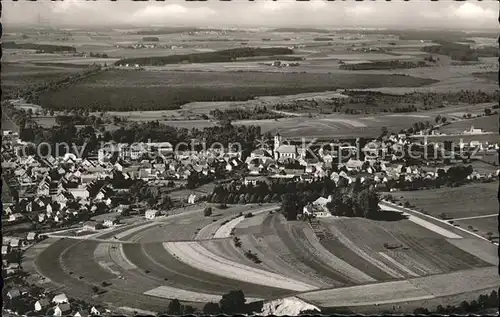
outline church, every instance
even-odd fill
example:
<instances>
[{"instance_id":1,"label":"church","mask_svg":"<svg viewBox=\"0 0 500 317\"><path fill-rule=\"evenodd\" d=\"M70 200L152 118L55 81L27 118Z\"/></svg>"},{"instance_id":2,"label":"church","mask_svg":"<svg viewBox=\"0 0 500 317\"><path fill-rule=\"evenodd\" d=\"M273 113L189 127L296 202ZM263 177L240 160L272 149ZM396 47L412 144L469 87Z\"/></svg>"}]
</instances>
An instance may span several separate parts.
<instances>
[{"instance_id":1,"label":"church","mask_svg":"<svg viewBox=\"0 0 500 317\"><path fill-rule=\"evenodd\" d=\"M298 150L296 145L283 144L282 138L278 132L274 137L274 144L273 151L274 159L277 161L282 161L288 159L296 160L299 156Z\"/></svg>"}]
</instances>

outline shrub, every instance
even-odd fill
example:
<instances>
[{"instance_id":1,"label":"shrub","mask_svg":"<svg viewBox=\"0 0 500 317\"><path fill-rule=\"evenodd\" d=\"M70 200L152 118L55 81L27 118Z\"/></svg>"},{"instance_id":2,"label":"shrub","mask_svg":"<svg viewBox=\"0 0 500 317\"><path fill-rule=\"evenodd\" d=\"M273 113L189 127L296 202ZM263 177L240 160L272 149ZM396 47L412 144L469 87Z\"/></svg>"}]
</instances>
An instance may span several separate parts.
<instances>
[{"instance_id":1,"label":"shrub","mask_svg":"<svg viewBox=\"0 0 500 317\"><path fill-rule=\"evenodd\" d=\"M253 217L253 215L250 211L249 213L245 214L244 218L248 218Z\"/></svg>"},{"instance_id":2,"label":"shrub","mask_svg":"<svg viewBox=\"0 0 500 317\"><path fill-rule=\"evenodd\" d=\"M206 207L204 210L204 216L207 217L211 216L212 214L212 208L210 207Z\"/></svg>"},{"instance_id":3,"label":"shrub","mask_svg":"<svg viewBox=\"0 0 500 317\"><path fill-rule=\"evenodd\" d=\"M416 315L429 314L429 312L426 308L420 307L421 308L416 308L413 313Z\"/></svg>"}]
</instances>

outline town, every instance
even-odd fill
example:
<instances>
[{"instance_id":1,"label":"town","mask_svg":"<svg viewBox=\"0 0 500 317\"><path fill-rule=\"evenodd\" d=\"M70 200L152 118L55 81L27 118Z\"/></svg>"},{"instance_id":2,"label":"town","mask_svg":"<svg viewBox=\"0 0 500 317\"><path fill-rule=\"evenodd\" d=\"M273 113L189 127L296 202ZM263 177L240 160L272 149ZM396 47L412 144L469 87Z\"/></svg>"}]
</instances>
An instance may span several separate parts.
<instances>
[{"instance_id":1,"label":"town","mask_svg":"<svg viewBox=\"0 0 500 317\"><path fill-rule=\"evenodd\" d=\"M262 1L253 3L172 3L54 2L48 6L29 2L4 3L6 17L2 48L2 276L4 282L2 316L220 315L297 316L307 314L451 315L456 314L498 314L498 219L499 141L497 133L499 105L496 8L490 3L337 3L314 0L294 3Z\"/></svg>"}]
</instances>

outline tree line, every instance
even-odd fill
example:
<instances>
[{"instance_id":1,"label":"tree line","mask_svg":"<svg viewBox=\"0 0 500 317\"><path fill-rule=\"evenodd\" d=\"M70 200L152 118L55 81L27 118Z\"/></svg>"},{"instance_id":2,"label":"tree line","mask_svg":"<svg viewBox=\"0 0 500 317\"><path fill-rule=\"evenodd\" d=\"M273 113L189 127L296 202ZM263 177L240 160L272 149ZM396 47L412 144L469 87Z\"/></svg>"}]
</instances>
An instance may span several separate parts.
<instances>
[{"instance_id":1,"label":"tree line","mask_svg":"<svg viewBox=\"0 0 500 317\"><path fill-rule=\"evenodd\" d=\"M228 204L269 203L273 202L277 203L281 203L281 211L287 220L296 220L298 215L302 213L303 207L320 197L327 197L332 194L332 201L327 206L332 215L352 217L366 217L378 211L378 206L379 198L373 186L368 183L362 185L359 179L350 185L348 180L341 176L337 185L332 179L327 177L309 182L299 182L283 180L279 180L271 182L259 181L254 186L251 182L247 185L238 183L234 181L226 185L217 185L208 197L208 201L213 203Z\"/></svg>"},{"instance_id":2,"label":"tree line","mask_svg":"<svg viewBox=\"0 0 500 317\"><path fill-rule=\"evenodd\" d=\"M185 62L192 63L203 63L226 62L230 62L235 60L238 58L260 56L284 55L293 54L293 50L286 48L281 48L241 48L229 49L212 52L208 52L166 56L156 57L149 57L127 58L119 60L114 64L118 66L128 64L138 64L142 66L160 66L168 64L176 64Z\"/></svg>"},{"instance_id":3,"label":"tree line","mask_svg":"<svg viewBox=\"0 0 500 317\"><path fill-rule=\"evenodd\" d=\"M208 315L225 314L229 315L246 314L250 314L261 311L264 303L261 301L250 303L247 302L244 292L240 290L233 290L223 295L219 302L207 302L203 308L203 313ZM187 315L195 313L196 309L189 305L182 305L178 299L172 299L170 302L166 311L158 314L159 316L170 315Z\"/></svg>"},{"instance_id":4,"label":"tree line","mask_svg":"<svg viewBox=\"0 0 500 317\"><path fill-rule=\"evenodd\" d=\"M469 46L471 45L461 44L445 40L435 40L434 42L440 45L426 46L421 49L421 50L428 53L438 54L450 56L452 60L465 61L478 61L480 57L499 57L498 47L486 47L473 49Z\"/></svg>"},{"instance_id":5,"label":"tree line","mask_svg":"<svg viewBox=\"0 0 500 317\"><path fill-rule=\"evenodd\" d=\"M493 290L490 294L481 294L478 298L473 300L469 302L465 300L461 302L459 306L449 305L445 307L439 304L432 313L428 309L421 307L414 310L414 314L423 315L431 314L435 313L440 315L471 314L480 314L485 313L486 310L495 308L498 309L499 305L499 299L497 291Z\"/></svg>"},{"instance_id":6,"label":"tree line","mask_svg":"<svg viewBox=\"0 0 500 317\"><path fill-rule=\"evenodd\" d=\"M252 109L239 107L222 110L217 109L210 111L210 115L214 117L217 120L228 120L232 121L237 120L254 120L271 119L275 119L284 117L284 115L267 110L269 109L265 106L256 106Z\"/></svg>"},{"instance_id":7,"label":"tree line","mask_svg":"<svg viewBox=\"0 0 500 317\"><path fill-rule=\"evenodd\" d=\"M388 61L378 61L366 63L347 64L343 63L340 67L340 69L347 70L369 70L392 69L406 69L424 67L428 66L425 61L408 61L390 60Z\"/></svg>"},{"instance_id":8,"label":"tree line","mask_svg":"<svg viewBox=\"0 0 500 317\"><path fill-rule=\"evenodd\" d=\"M212 144L222 144L227 151L231 143L240 143L245 156L252 150L254 141L261 138L261 128L257 126L234 126L230 124L222 126L207 127L201 130L194 128L190 130L185 128L178 128L162 124L157 121L152 121L141 123L133 123L126 127L122 127L111 132L101 126L101 135L96 135L96 130L91 124L77 130L72 116L59 116L58 125L49 128L27 125L21 126L20 137L23 141L32 142L37 145L43 142L49 142L53 147L51 153L55 153L56 144L74 144L82 147L85 143L84 155L97 151L101 140L105 142L111 141L130 144L138 142L170 142L175 148L179 143L179 150L193 150L200 151L206 146L207 150ZM64 146L59 146L60 155L66 153ZM91 123L93 117L89 117L84 123ZM101 119L94 116L93 125ZM201 142L191 142L197 139Z\"/></svg>"},{"instance_id":9,"label":"tree line","mask_svg":"<svg viewBox=\"0 0 500 317\"><path fill-rule=\"evenodd\" d=\"M98 73L102 71L101 66L99 65L91 65L86 69L81 72L76 73L62 77L52 81L46 81L46 82L33 85L30 85L18 93L18 97L24 99L28 102L37 104L40 103L39 97L41 93L46 92L55 91L59 90L64 87L73 85L90 76Z\"/></svg>"},{"instance_id":10,"label":"tree line","mask_svg":"<svg viewBox=\"0 0 500 317\"><path fill-rule=\"evenodd\" d=\"M50 53L71 52L76 52L76 48L72 46L54 45L46 44L24 43L18 43L11 41L7 42L3 42L1 46L5 49L18 49L35 50L40 53Z\"/></svg>"}]
</instances>

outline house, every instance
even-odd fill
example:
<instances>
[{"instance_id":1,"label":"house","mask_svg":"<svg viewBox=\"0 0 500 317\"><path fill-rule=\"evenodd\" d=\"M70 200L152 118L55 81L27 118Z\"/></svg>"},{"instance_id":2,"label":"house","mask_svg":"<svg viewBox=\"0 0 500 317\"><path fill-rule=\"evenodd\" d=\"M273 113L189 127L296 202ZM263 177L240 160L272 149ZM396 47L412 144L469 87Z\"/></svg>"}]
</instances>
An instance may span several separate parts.
<instances>
[{"instance_id":1,"label":"house","mask_svg":"<svg viewBox=\"0 0 500 317\"><path fill-rule=\"evenodd\" d=\"M196 198L198 197L194 194L190 194L188 197L187 203L190 204L195 204L196 202Z\"/></svg>"},{"instance_id":2,"label":"house","mask_svg":"<svg viewBox=\"0 0 500 317\"><path fill-rule=\"evenodd\" d=\"M27 235L27 236L26 240L29 241L35 241L37 237L37 233L33 232L29 232Z\"/></svg>"},{"instance_id":3,"label":"house","mask_svg":"<svg viewBox=\"0 0 500 317\"><path fill-rule=\"evenodd\" d=\"M95 200L103 200L107 199L111 194L112 196L112 190L109 188L105 186L103 187L102 187L96 195L95 198Z\"/></svg>"},{"instance_id":4,"label":"house","mask_svg":"<svg viewBox=\"0 0 500 317\"><path fill-rule=\"evenodd\" d=\"M16 238L17 237L12 237L10 240L9 244L11 248L15 248L19 247L21 243L20 239Z\"/></svg>"},{"instance_id":5,"label":"house","mask_svg":"<svg viewBox=\"0 0 500 317\"><path fill-rule=\"evenodd\" d=\"M7 275L9 275L17 273L19 269L19 263L9 263L8 266L4 267L4 271L5 270Z\"/></svg>"},{"instance_id":6,"label":"house","mask_svg":"<svg viewBox=\"0 0 500 317\"><path fill-rule=\"evenodd\" d=\"M72 316L77 317L87 317L88 315L89 314L82 310L78 311Z\"/></svg>"},{"instance_id":7,"label":"house","mask_svg":"<svg viewBox=\"0 0 500 317\"><path fill-rule=\"evenodd\" d=\"M6 206L4 209L4 214L7 215L13 214L13 210L10 206Z\"/></svg>"},{"instance_id":8,"label":"house","mask_svg":"<svg viewBox=\"0 0 500 317\"><path fill-rule=\"evenodd\" d=\"M109 227L107 228L114 226L116 222L115 219L114 219L109 218L104 220L103 225L105 227Z\"/></svg>"},{"instance_id":9,"label":"house","mask_svg":"<svg viewBox=\"0 0 500 317\"><path fill-rule=\"evenodd\" d=\"M88 230L93 231L98 230L98 223L94 221L87 221L89 222L85 222L83 226L83 230Z\"/></svg>"},{"instance_id":10,"label":"house","mask_svg":"<svg viewBox=\"0 0 500 317\"><path fill-rule=\"evenodd\" d=\"M67 202L74 199L73 195L70 193L66 191L61 191L60 193L55 196L54 200L58 202L58 203L62 205L66 205Z\"/></svg>"},{"instance_id":11,"label":"house","mask_svg":"<svg viewBox=\"0 0 500 317\"><path fill-rule=\"evenodd\" d=\"M15 214L10 214L8 220L8 222L14 222L19 221L25 218L25 216L23 214L19 213L13 213Z\"/></svg>"},{"instance_id":12,"label":"house","mask_svg":"<svg viewBox=\"0 0 500 317\"><path fill-rule=\"evenodd\" d=\"M68 188L69 193L75 197L75 198L79 198L86 199L90 197L90 192L88 188L86 187L79 187L81 186L74 188Z\"/></svg>"},{"instance_id":13,"label":"house","mask_svg":"<svg viewBox=\"0 0 500 317\"><path fill-rule=\"evenodd\" d=\"M319 205L313 203L306 205L303 209L303 214L307 216L320 217L331 217L331 214L326 207L326 206L323 208Z\"/></svg>"},{"instance_id":14,"label":"house","mask_svg":"<svg viewBox=\"0 0 500 317\"><path fill-rule=\"evenodd\" d=\"M46 298L42 298L44 299L37 300L34 305L34 309L36 312L40 311L45 308L49 306L50 304L49 300Z\"/></svg>"},{"instance_id":15,"label":"house","mask_svg":"<svg viewBox=\"0 0 500 317\"><path fill-rule=\"evenodd\" d=\"M10 246L8 245L2 245L1 250L1 254L4 255L8 254L10 251Z\"/></svg>"},{"instance_id":16,"label":"house","mask_svg":"<svg viewBox=\"0 0 500 317\"><path fill-rule=\"evenodd\" d=\"M61 316L66 315L70 312L71 308L69 304L70 303L63 303L54 307L54 311L53 316Z\"/></svg>"},{"instance_id":17,"label":"house","mask_svg":"<svg viewBox=\"0 0 500 317\"><path fill-rule=\"evenodd\" d=\"M255 177L249 176L244 178L244 184L247 185L251 184L255 186L260 181L264 181L265 178L261 176L257 176Z\"/></svg>"},{"instance_id":18,"label":"house","mask_svg":"<svg viewBox=\"0 0 500 317\"><path fill-rule=\"evenodd\" d=\"M68 299L66 295L63 293L61 293L53 297L52 302L53 303L59 304L68 303Z\"/></svg>"},{"instance_id":19,"label":"house","mask_svg":"<svg viewBox=\"0 0 500 317\"><path fill-rule=\"evenodd\" d=\"M22 295L21 294L19 290L20 289L12 289L7 292L7 297L12 300L13 299L18 297Z\"/></svg>"},{"instance_id":20,"label":"house","mask_svg":"<svg viewBox=\"0 0 500 317\"><path fill-rule=\"evenodd\" d=\"M47 215L43 213L39 213L38 216L38 222L41 223L45 221L46 216Z\"/></svg>"},{"instance_id":21,"label":"house","mask_svg":"<svg viewBox=\"0 0 500 317\"><path fill-rule=\"evenodd\" d=\"M91 315L100 315L100 312L94 307L96 306L92 306L90 312Z\"/></svg>"},{"instance_id":22,"label":"house","mask_svg":"<svg viewBox=\"0 0 500 317\"><path fill-rule=\"evenodd\" d=\"M364 162L363 162L359 160L349 159L350 160L345 163L345 168L346 166L347 170L354 170L358 171L361 170L362 167Z\"/></svg>"},{"instance_id":23,"label":"house","mask_svg":"<svg viewBox=\"0 0 500 317\"><path fill-rule=\"evenodd\" d=\"M145 218L151 220L155 219L159 214L159 212L158 210L150 209L145 212Z\"/></svg>"}]
</instances>

